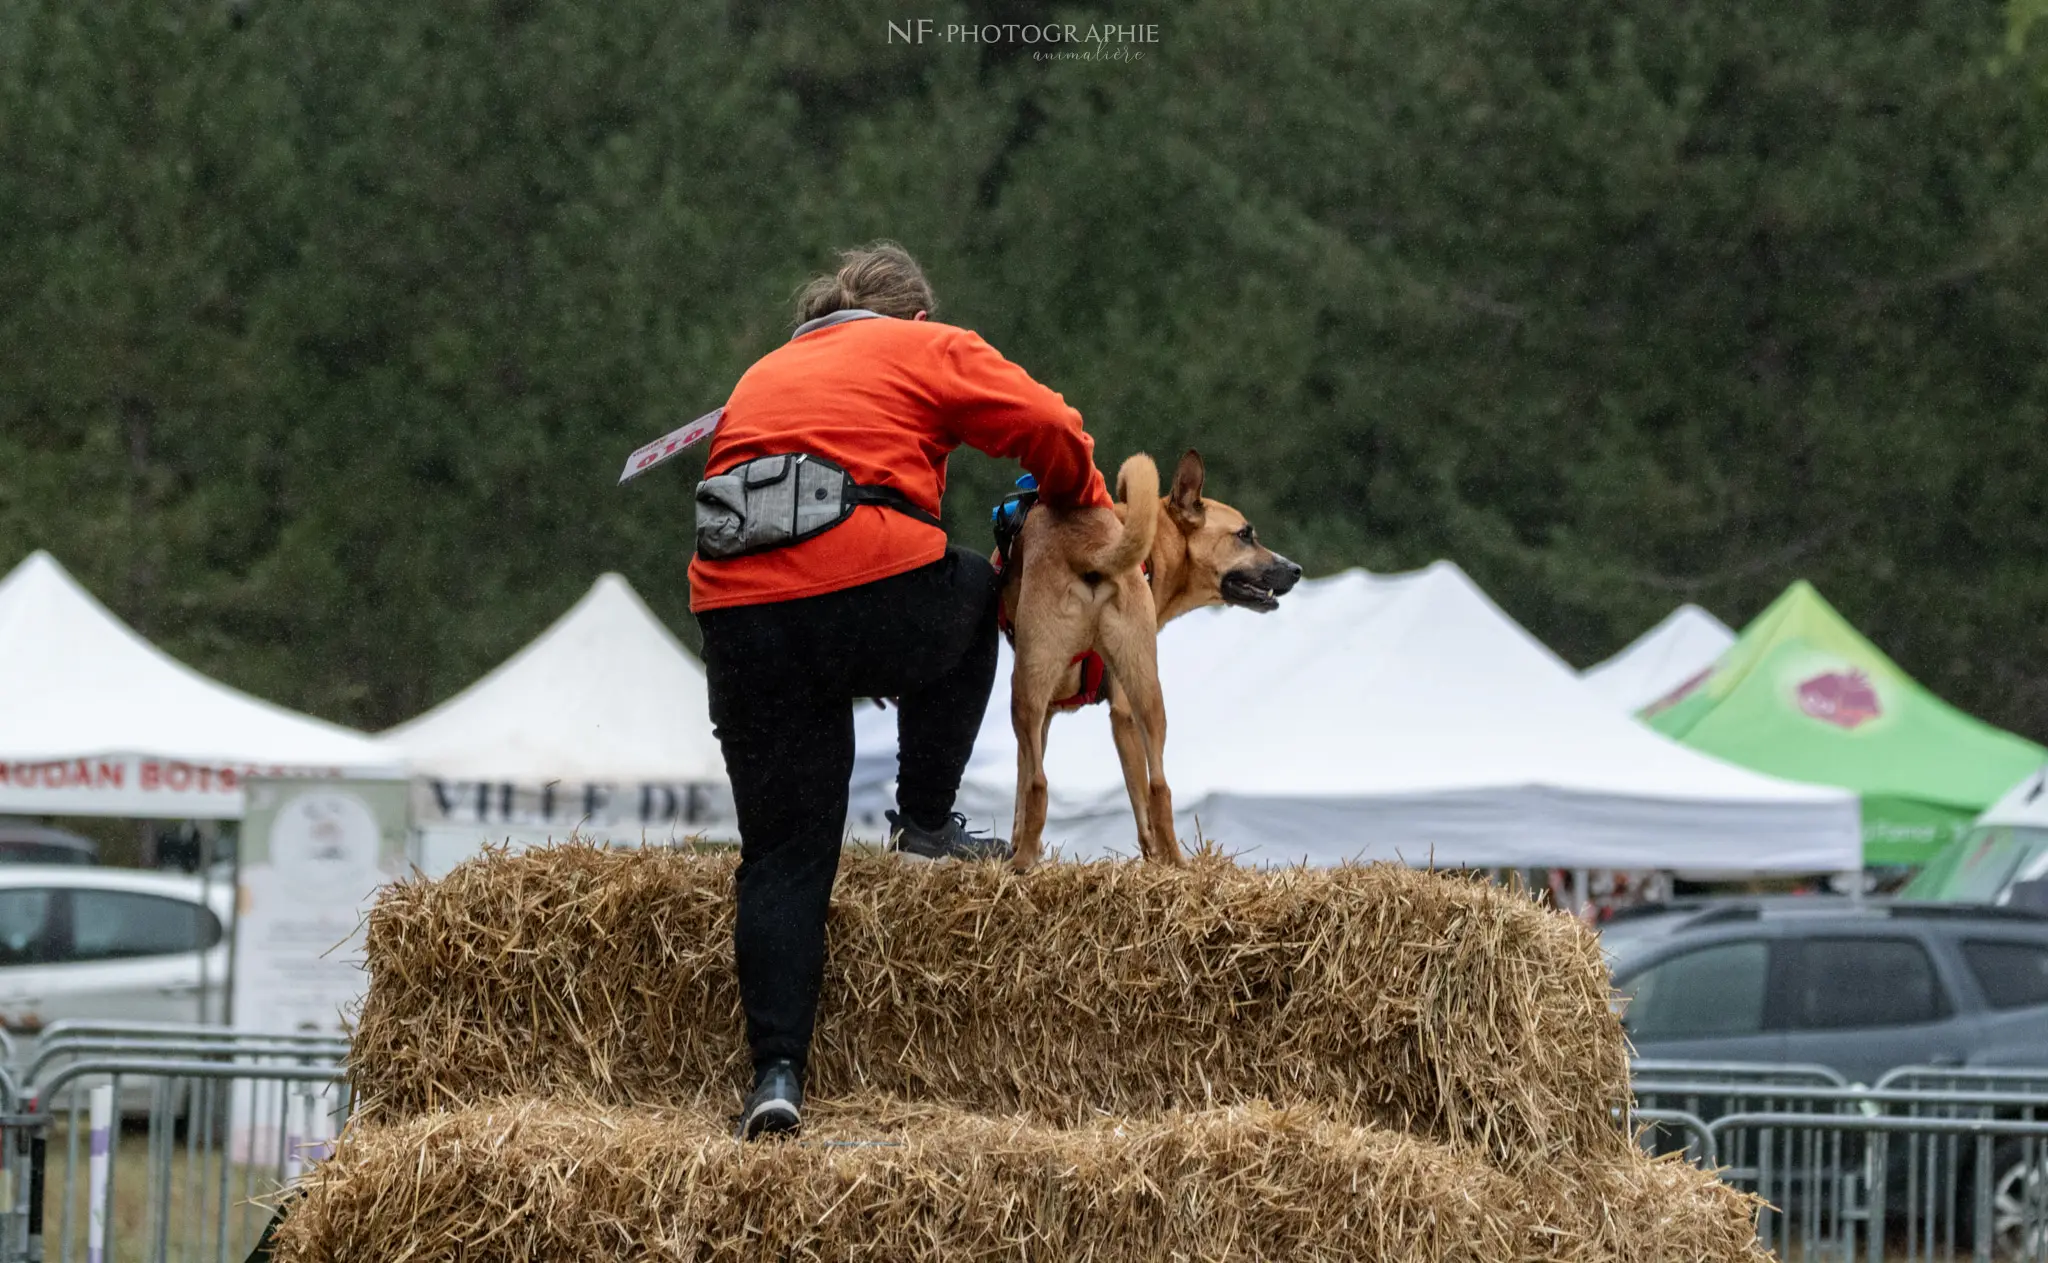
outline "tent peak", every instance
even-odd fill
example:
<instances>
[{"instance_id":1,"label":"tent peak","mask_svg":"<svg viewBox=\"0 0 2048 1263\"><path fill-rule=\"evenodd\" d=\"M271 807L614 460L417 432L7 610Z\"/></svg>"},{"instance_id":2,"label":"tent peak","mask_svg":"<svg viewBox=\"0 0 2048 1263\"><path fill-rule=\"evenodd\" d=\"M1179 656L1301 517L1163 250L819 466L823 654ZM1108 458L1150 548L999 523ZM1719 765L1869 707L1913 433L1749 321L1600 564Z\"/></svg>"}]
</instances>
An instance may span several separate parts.
<instances>
[{"instance_id":1,"label":"tent peak","mask_svg":"<svg viewBox=\"0 0 2048 1263\"><path fill-rule=\"evenodd\" d=\"M360 732L293 711L215 680L160 649L110 610L45 550L37 550L0 581L0 653L11 669L0 673L0 759L28 763L119 754L202 763L345 768L376 772L393 770L389 756Z\"/></svg>"},{"instance_id":2,"label":"tent peak","mask_svg":"<svg viewBox=\"0 0 2048 1263\"><path fill-rule=\"evenodd\" d=\"M548 629L549 633L584 619L605 606L622 605L660 634L661 638L679 652L688 653L667 623L657 615L628 580L618 572L607 571L601 574L582 598Z\"/></svg>"},{"instance_id":3,"label":"tent peak","mask_svg":"<svg viewBox=\"0 0 2048 1263\"><path fill-rule=\"evenodd\" d=\"M1683 618L1704 619L1723 630L1733 632L1729 627L1712 612L1693 602L1684 602L1663 620L1668 623Z\"/></svg>"},{"instance_id":4,"label":"tent peak","mask_svg":"<svg viewBox=\"0 0 2048 1263\"><path fill-rule=\"evenodd\" d=\"M33 551L4 576L0 578L0 596L36 584L40 585L57 584L82 593L86 591L61 563L47 550L39 548Z\"/></svg>"},{"instance_id":5,"label":"tent peak","mask_svg":"<svg viewBox=\"0 0 2048 1263\"><path fill-rule=\"evenodd\" d=\"M506 781L722 781L722 754L710 729L703 668L623 576L608 571L541 633L466 688L423 713L382 733L381 739L407 757L417 771L440 777Z\"/></svg>"},{"instance_id":6,"label":"tent peak","mask_svg":"<svg viewBox=\"0 0 2048 1263\"><path fill-rule=\"evenodd\" d=\"M1621 710L1633 712L1669 696L1674 690L1704 674L1736 640L1735 633L1710 612L1689 603L1680 605L1609 658L1586 669L1580 676L1591 689Z\"/></svg>"},{"instance_id":7,"label":"tent peak","mask_svg":"<svg viewBox=\"0 0 2048 1263\"><path fill-rule=\"evenodd\" d=\"M168 655L149 642L102 602L47 550L36 549L0 581L0 611L35 596L45 618L52 608L84 609L86 617L100 620L123 637L153 654L168 659Z\"/></svg>"}]
</instances>

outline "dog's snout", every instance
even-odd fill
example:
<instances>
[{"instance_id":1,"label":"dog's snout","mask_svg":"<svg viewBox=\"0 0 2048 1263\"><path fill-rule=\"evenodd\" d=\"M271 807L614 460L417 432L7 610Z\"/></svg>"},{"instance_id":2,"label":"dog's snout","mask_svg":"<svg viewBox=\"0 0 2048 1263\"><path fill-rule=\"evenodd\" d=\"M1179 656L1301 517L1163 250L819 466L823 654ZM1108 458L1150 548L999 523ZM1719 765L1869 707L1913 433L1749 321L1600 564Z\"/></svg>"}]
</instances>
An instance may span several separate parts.
<instances>
[{"instance_id":1,"label":"dog's snout","mask_svg":"<svg viewBox=\"0 0 2048 1263\"><path fill-rule=\"evenodd\" d=\"M1275 559L1281 580L1274 585L1274 591L1281 592L1289 590L1302 578L1303 571L1300 565L1281 555L1275 553Z\"/></svg>"}]
</instances>

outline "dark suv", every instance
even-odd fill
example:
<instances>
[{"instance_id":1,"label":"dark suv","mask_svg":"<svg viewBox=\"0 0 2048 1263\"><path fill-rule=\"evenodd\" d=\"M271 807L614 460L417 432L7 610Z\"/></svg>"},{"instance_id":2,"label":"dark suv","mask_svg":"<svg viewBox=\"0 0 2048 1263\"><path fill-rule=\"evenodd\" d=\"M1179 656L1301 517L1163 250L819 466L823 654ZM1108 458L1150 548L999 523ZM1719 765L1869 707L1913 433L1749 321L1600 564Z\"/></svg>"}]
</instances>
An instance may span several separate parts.
<instances>
[{"instance_id":1,"label":"dark suv","mask_svg":"<svg viewBox=\"0 0 2048 1263\"><path fill-rule=\"evenodd\" d=\"M1896 1066L2040 1066L2048 1063L2048 915L1998 906L1830 900L1734 901L1640 919L1604 942L1618 991L1627 1001L1623 1021L1639 1058L1821 1064L1855 1082L1870 1083Z\"/></svg>"}]
</instances>

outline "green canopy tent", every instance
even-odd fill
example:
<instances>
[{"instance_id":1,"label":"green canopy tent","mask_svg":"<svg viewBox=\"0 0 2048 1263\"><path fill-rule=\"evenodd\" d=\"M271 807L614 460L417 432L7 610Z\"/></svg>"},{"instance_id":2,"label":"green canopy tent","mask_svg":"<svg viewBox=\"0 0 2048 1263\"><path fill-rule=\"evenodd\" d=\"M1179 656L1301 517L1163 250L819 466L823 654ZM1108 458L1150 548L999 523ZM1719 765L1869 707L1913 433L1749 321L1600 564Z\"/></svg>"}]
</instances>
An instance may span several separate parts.
<instances>
[{"instance_id":1,"label":"green canopy tent","mask_svg":"<svg viewBox=\"0 0 2048 1263\"><path fill-rule=\"evenodd\" d=\"M1925 690L1844 620L1808 582L1796 581L1745 629L1716 663L1639 713L1653 728L1707 754L1778 777L1847 788L1861 794L1865 864L1921 864L1969 827L1972 819L2044 759L2043 747L1966 715Z\"/></svg>"}]
</instances>

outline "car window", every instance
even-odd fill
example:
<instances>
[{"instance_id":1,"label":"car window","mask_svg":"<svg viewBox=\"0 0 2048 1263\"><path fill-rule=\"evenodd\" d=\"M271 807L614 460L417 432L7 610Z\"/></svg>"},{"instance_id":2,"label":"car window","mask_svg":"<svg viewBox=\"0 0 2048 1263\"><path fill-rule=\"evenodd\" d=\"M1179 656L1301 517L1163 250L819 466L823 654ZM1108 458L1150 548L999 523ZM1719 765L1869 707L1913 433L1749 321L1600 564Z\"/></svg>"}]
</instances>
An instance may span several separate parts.
<instances>
[{"instance_id":1,"label":"car window","mask_svg":"<svg viewBox=\"0 0 2048 1263\"><path fill-rule=\"evenodd\" d=\"M1951 1011L1928 954L1918 942L1906 938L1846 937L1816 937L1800 944L1801 963L1791 1007L1793 1028L1813 1030L1901 1026L1937 1021Z\"/></svg>"},{"instance_id":2,"label":"car window","mask_svg":"<svg viewBox=\"0 0 2048 1263\"><path fill-rule=\"evenodd\" d=\"M0 966L47 963L57 956L55 941L57 897L52 889L0 889Z\"/></svg>"},{"instance_id":3,"label":"car window","mask_svg":"<svg viewBox=\"0 0 2048 1263\"><path fill-rule=\"evenodd\" d=\"M2008 1009L2048 1004L2048 944L1981 940L1964 942L1961 948L1967 964L1993 1009Z\"/></svg>"},{"instance_id":4,"label":"car window","mask_svg":"<svg viewBox=\"0 0 2048 1263\"><path fill-rule=\"evenodd\" d=\"M173 898L122 891L78 890L73 893L73 960L98 960L186 953L212 946L221 938L221 927L211 912L193 903Z\"/></svg>"},{"instance_id":5,"label":"car window","mask_svg":"<svg viewBox=\"0 0 2048 1263\"><path fill-rule=\"evenodd\" d=\"M2015 875L2015 880L2037 880L2048 876L2048 830L2029 830L2029 851Z\"/></svg>"},{"instance_id":6,"label":"car window","mask_svg":"<svg viewBox=\"0 0 2048 1263\"><path fill-rule=\"evenodd\" d=\"M1628 1001L1623 1014L1630 1035L1638 1040L1741 1035L1762 1032L1764 1025L1768 948L1763 940L1741 940L1696 949L1649 966L1619 988Z\"/></svg>"},{"instance_id":7,"label":"car window","mask_svg":"<svg viewBox=\"0 0 2048 1263\"><path fill-rule=\"evenodd\" d=\"M1901 892L1901 898L1916 900L1983 902L1991 901L2008 882L2029 852L2028 842L2010 827L1992 826L1977 829L1935 858Z\"/></svg>"}]
</instances>

